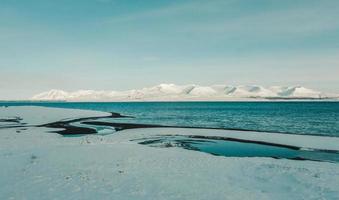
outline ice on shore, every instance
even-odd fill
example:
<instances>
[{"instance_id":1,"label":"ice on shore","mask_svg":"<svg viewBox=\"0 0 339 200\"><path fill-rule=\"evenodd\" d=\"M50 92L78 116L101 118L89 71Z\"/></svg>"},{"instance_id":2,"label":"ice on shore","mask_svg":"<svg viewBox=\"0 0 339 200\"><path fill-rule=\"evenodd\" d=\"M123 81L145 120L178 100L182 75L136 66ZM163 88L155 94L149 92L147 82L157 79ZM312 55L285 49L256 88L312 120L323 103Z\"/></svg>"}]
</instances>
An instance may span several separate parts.
<instances>
[{"instance_id":1,"label":"ice on shore","mask_svg":"<svg viewBox=\"0 0 339 200\"><path fill-rule=\"evenodd\" d=\"M0 119L10 118L17 117L21 118L20 123L24 123L30 125L39 125L65 120L75 119L94 116L99 117L110 116L110 113L105 112L85 110L67 109L52 108L33 106L25 106L15 107L9 106L11 107L0 107ZM0 126L1 128L1 123Z\"/></svg>"},{"instance_id":2,"label":"ice on shore","mask_svg":"<svg viewBox=\"0 0 339 200\"><path fill-rule=\"evenodd\" d=\"M336 199L339 195L339 165L334 163L264 158L237 158L213 156L202 152L190 151L179 148L154 148L138 144L131 140L155 135L168 134L192 134L199 135L236 137L272 141L315 148L326 147L334 149L338 148L338 138L332 138L312 136L308 137L278 134L252 133L247 132L198 129L157 128L125 130L107 136L95 135L90 135L78 137L66 137L53 133L47 132L51 130L43 127L28 127L24 128L0 128L0 199L174 199L304 199ZM109 115L108 113L63 109L54 109L35 107L10 107L0 109L0 117L18 116L28 124L42 124L56 120L61 120L78 117L93 117Z\"/></svg>"}]
</instances>

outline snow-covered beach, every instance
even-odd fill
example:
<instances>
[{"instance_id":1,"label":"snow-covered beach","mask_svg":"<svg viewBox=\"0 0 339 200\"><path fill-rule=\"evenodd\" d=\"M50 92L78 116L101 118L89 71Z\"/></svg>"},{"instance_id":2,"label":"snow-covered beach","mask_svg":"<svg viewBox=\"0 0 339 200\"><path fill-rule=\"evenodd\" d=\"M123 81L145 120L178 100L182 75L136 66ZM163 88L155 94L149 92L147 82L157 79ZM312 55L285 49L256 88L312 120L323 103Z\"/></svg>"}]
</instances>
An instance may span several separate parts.
<instances>
[{"instance_id":1,"label":"snow-covered beach","mask_svg":"<svg viewBox=\"0 0 339 200\"><path fill-rule=\"evenodd\" d=\"M296 146L308 149L323 149L335 151L339 150L339 138L333 137L309 136L219 130L172 128L151 128L124 130L116 132L112 129L103 129L104 135L97 134L67 137L52 132L56 129L36 126L43 124L64 120L89 117L107 117L111 113L78 110L22 106L18 107L0 107L0 119L11 119L19 116L21 125L16 128L7 128L17 126L16 122L0 122L0 161L2 168L0 172L0 199L177 199L336 199L339 195L339 163L308 161L297 161L288 159L233 157L214 156L203 152L191 151L179 147L167 148L156 148L139 144L136 140L153 136L170 134L187 135L199 135L231 137L263 141Z\"/></svg>"},{"instance_id":2,"label":"snow-covered beach","mask_svg":"<svg viewBox=\"0 0 339 200\"><path fill-rule=\"evenodd\" d=\"M162 0L144 1L122 0L80 0L76 1L56 0L0 0L0 200L97 200L153 200L325 200L339 200L339 4L339 0L299 0L295 1L253 0Z\"/></svg>"}]
</instances>

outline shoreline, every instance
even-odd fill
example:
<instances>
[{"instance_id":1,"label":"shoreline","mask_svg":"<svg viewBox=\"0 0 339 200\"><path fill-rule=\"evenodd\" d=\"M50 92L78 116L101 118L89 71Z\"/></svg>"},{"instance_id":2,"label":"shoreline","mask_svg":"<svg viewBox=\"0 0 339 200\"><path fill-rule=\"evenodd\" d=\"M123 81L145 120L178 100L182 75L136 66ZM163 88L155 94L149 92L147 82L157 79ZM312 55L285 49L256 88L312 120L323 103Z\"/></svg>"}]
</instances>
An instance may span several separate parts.
<instances>
[{"instance_id":1,"label":"shoreline","mask_svg":"<svg viewBox=\"0 0 339 200\"><path fill-rule=\"evenodd\" d=\"M339 138L311 137L296 135L263 133L222 130L158 127L148 128L127 129L107 134L90 134L79 137L67 137L54 133L55 129L46 126L55 126L80 125L81 120L88 121L121 116L117 114L69 109L54 109L43 107L23 107L0 108L0 119L14 115L23 119L19 122L27 123L25 130L17 128L0 129L0 163L3 170L0 171L0 182L3 186L0 190L0 199L35 199L39 198L86 199L203 199L286 199L285 191L295 189L299 192L289 192L289 196L293 199L307 199L311 197L332 199L339 195L339 190L336 186L339 177L338 168L337 157L328 157L320 152L313 153L313 149L326 149L339 150ZM246 155L232 156L226 156L208 148L219 148L229 144L228 148L233 148L233 152L245 152ZM278 143L282 148L268 146L263 148L255 144L244 144L233 146L238 141L242 142L256 140L261 144ZM166 142L158 145L166 147L167 141L174 142L167 146L172 148L158 148L154 146L148 146L147 142L158 138ZM296 152L292 149L280 149L291 146L301 148L300 153ZM175 141L184 144L187 149L176 146ZM259 152L252 151L254 146L259 147ZM248 151L253 157L246 157ZM264 154L260 154L260 149L265 150ZM203 146L194 146L200 142ZM172 139L166 140L168 134ZM223 139L228 141L222 141L213 139ZM146 140L145 145L139 143Z\"/></svg>"}]
</instances>

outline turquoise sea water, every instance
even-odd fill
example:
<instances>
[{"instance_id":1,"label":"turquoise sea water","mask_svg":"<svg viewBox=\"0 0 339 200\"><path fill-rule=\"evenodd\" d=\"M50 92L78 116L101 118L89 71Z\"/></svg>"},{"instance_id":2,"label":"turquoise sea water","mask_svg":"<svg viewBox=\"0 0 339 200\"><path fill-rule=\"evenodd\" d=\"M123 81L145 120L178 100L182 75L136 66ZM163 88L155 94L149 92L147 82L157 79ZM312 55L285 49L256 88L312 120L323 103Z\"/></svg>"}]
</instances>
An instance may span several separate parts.
<instances>
[{"instance_id":1,"label":"turquoise sea water","mask_svg":"<svg viewBox=\"0 0 339 200\"><path fill-rule=\"evenodd\" d=\"M200 127L239 129L258 131L278 132L296 134L326 135L339 137L339 102L140 102L106 103L97 102L92 103L42 102L38 103L34 102L1 102L0 106L15 106L30 105L65 108L86 109L99 111L116 112L136 118L112 119L106 119L117 122L123 122L149 124L158 124L162 125Z\"/></svg>"}]
</instances>

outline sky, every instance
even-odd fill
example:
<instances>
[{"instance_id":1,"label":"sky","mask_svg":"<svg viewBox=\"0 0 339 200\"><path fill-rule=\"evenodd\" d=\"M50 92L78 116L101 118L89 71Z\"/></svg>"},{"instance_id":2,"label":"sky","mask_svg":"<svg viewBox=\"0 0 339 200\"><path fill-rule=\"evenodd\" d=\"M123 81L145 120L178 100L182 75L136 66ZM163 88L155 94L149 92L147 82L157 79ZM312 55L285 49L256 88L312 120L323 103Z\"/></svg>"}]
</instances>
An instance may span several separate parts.
<instances>
[{"instance_id":1,"label":"sky","mask_svg":"<svg viewBox=\"0 0 339 200\"><path fill-rule=\"evenodd\" d=\"M123 90L147 87L163 83L210 85L214 84L271 86L276 85L300 85L321 91L339 93L339 1L333 0L196 0L36 0L0 0L0 99L26 99L40 92L56 89L71 91L82 89L103 90Z\"/></svg>"}]
</instances>

